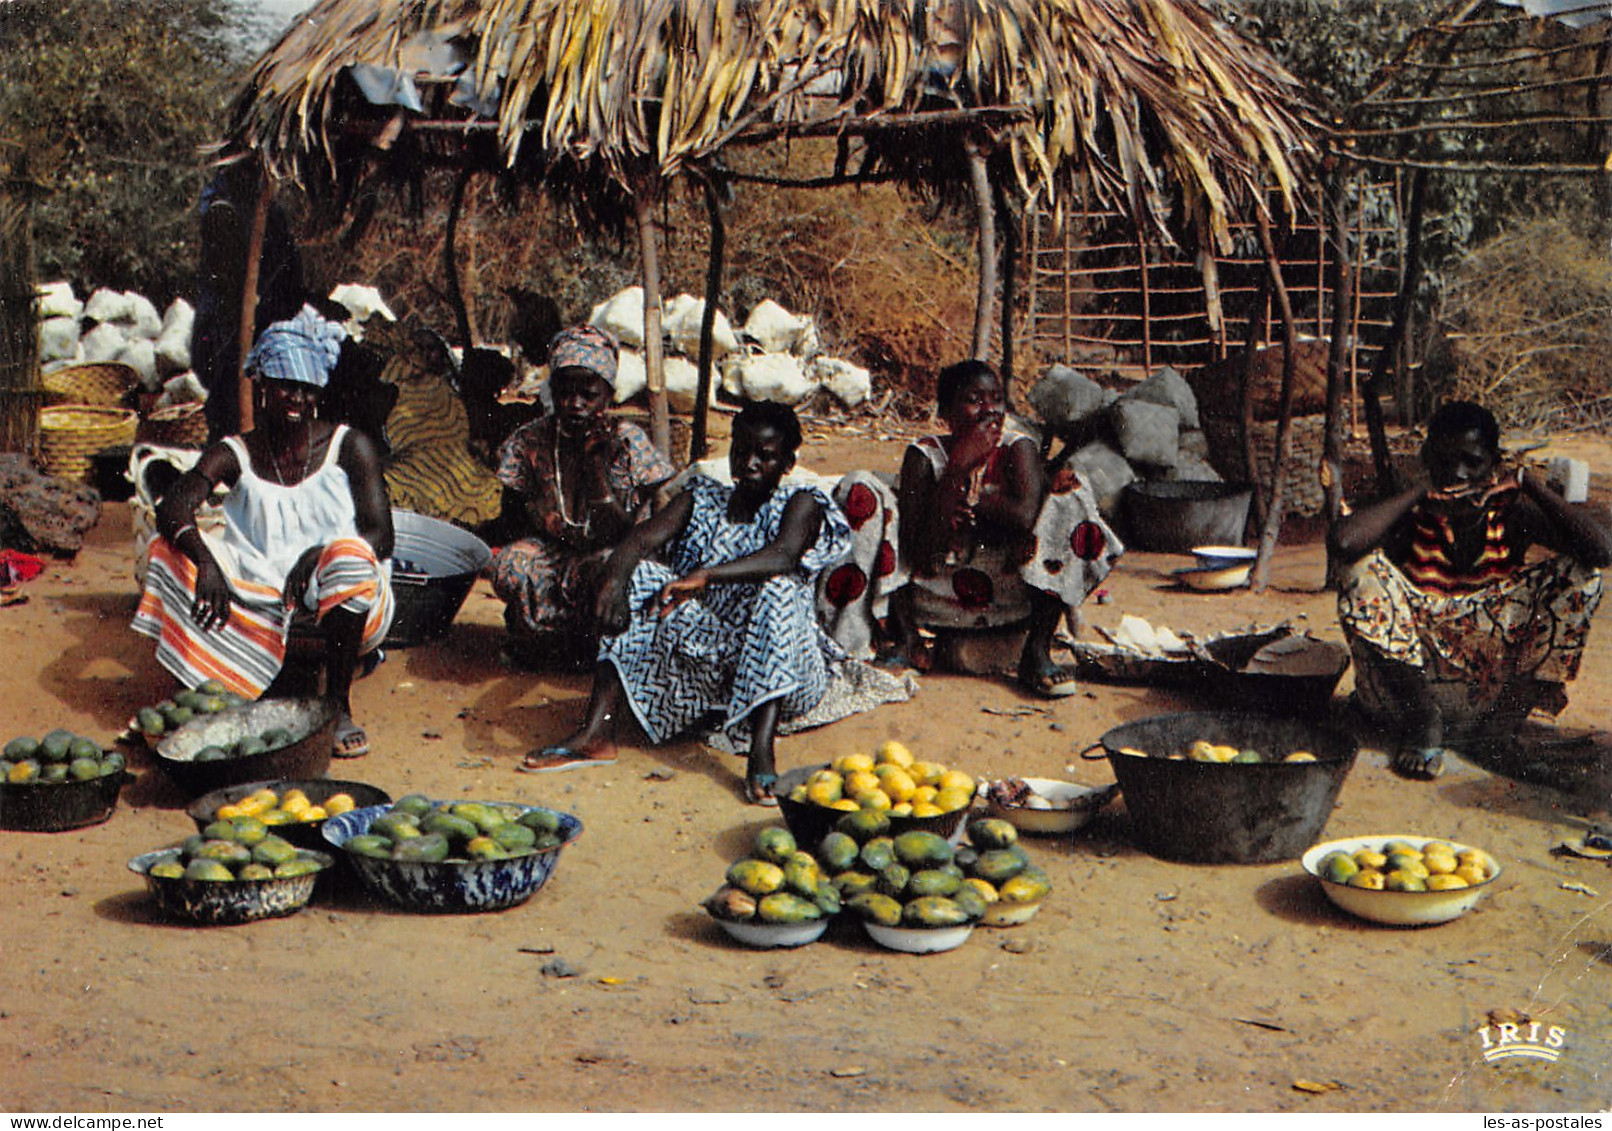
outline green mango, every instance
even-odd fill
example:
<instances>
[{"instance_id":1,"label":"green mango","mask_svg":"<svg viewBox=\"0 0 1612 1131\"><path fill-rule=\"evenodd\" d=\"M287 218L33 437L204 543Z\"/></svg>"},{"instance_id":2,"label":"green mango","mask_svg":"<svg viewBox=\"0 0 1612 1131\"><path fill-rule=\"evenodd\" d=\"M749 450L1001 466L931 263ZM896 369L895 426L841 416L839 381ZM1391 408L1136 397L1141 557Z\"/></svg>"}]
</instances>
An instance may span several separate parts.
<instances>
[{"instance_id":1,"label":"green mango","mask_svg":"<svg viewBox=\"0 0 1612 1131\"><path fill-rule=\"evenodd\" d=\"M824 879L812 899L824 916L831 916L839 913L842 906L841 897L833 882Z\"/></svg>"},{"instance_id":2,"label":"green mango","mask_svg":"<svg viewBox=\"0 0 1612 1131\"><path fill-rule=\"evenodd\" d=\"M961 926L971 921L966 912L952 899L941 896L926 896L907 903L902 909L901 920L904 925L916 927L931 928Z\"/></svg>"},{"instance_id":3,"label":"green mango","mask_svg":"<svg viewBox=\"0 0 1612 1131\"><path fill-rule=\"evenodd\" d=\"M267 728L257 738L264 750L276 750L291 745L297 740L291 731L282 727Z\"/></svg>"},{"instance_id":4,"label":"green mango","mask_svg":"<svg viewBox=\"0 0 1612 1131\"><path fill-rule=\"evenodd\" d=\"M848 869L856 862L859 850L857 842L845 833L835 831L827 834L819 844L817 850L817 858L826 872L834 876Z\"/></svg>"},{"instance_id":5,"label":"green mango","mask_svg":"<svg viewBox=\"0 0 1612 1131\"><path fill-rule=\"evenodd\" d=\"M859 854L861 864L871 871L878 872L896 862L894 843L889 837L876 837L864 843Z\"/></svg>"},{"instance_id":6,"label":"green mango","mask_svg":"<svg viewBox=\"0 0 1612 1131\"><path fill-rule=\"evenodd\" d=\"M452 841L456 840L464 842L481 835L481 831L475 823L463 816L439 810L426 815L419 822L420 831L426 833L439 833Z\"/></svg>"},{"instance_id":7,"label":"green mango","mask_svg":"<svg viewBox=\"0 0 1612 1131\"><path fill-rule=\"evenodd\" d=\"M242 867L237 875L238 880L266 880L274 878L274 870L265 864L254 862Z\"/></svg>"},{"instance_id":8,"label":"green mango","mask_svg":"<svg viewBox=\"0 0 1612 1131\"><path fill-rule=\"evenodd\" d=\"M1052 885L1041 875L1035 875L1030 868L1009 879L997 888L1002 902L1022 904L1038 902L1049 894Z\"/></svg>"},{"instance_id":9,"label":"green mango","mask_svg":"<svg viewBox=\"0 0 1612 1131\"><path fill-rule=\"evenodd\" d=\"M91 757L81 757L73 760L68 767L69 774L74 781L87 781L101 776L101 764L98 759Z\"/></svg>"},{"instance_id":10,"label":"green mango","mask_svg":"<svg viewBox=\"0 0 1612 1131\"><path fill-rule=\"evenodd\" d=\"M896 863L892 863L879 871L875 890L881 893L897 899L901 898L911 877L911 871L906 866Z\"/></svg>"},{"instance_id":11,"label":"green mango","mask_svg":"<svg viewBox=\"0 0 1612 1131\"><path fill-rule=\"evenodd\" d=\"M170 729L176 729L190 722L194 717L194 711L189 708L176 703L162 712L166 727Z\"/></svg>"},{"instance_id":12,"label":"green mango","mask_svg":"<svg viewBox=\"0 0 1612 1131\"><path fill-rule=\"evenodd\" d=\"M393 860L419 862L440 862L447 859L449 854L449 845L446 837L434 833L420 835L410 839L401 840L394 843L392 855Z\"/></svg>"},{"instance_id":13,"label":"green mango","mask_svg":"<svg viewBox=\"0 0 1612 1131\"><path fill-rule=\"evenodd\" d=\"M463 850L465 857L471 860L484 861L506 859L509 853L493 839L489 835L479 834L466 842Z\"/></svg>"},{"instance_id":14,"label":"green mango","mask_svg":"<svg viewBox=\"0 0 1612 1131\"><path fill-rule=\"evenodd\" d=\"M269 828L260 819L250 816L232 818L230 823L233 827L233 840L249 847L257 845L269 837Z\"/></svg>"},{"instance_id":15,"label":"green mango","mask_svg":"<svg viewBox=\"0 0 1612 1131\"><path fill-rule=\"evenodd\" d=\"M1018 837L1017 828L1007 821L999 818L982 818L969 823L967 832L970 842L978 849L986 851L1009 848L1017 843Z\"/></svg>"},{"instance_id":16,"label":"green mango","mask_svg":"<svg viewBox=\"0 0 1612 1131\"><path fill-rule=\"evenodd\" d=\"M224 882L233 881L236 877L224 863L212 858L198 857L190 862L185 868L183 873L184 879L213 882Z\"/></svg>"},{"instance_id":17,"label":"green mango","mask_svg":"<svg viewBox=\"0 0 1612 1131\"><path fill-rule=\"evenodd\" d=\"M898 926L902 920L903 906L893 898L877 892L864 892L845 901L845 907L867 921L890 927Z\"/></svg>"},{"instance_id":18,"label":"green mango","mask_svg":"<svg viewBox=\"0 0 1612 1131\"><path fill-rule=\"evenodd\" d=\"M40 742L32 737L17 737L6 743L3 749L3 757L9 761L18 761L26 759L36 759L40 749Z\"/></svg>"},{"instance_id":19,"label":"green mango","mask_svg":"<svg viewBox=\"0 0 1612 1131\"><path fill-rule=\"evenodd\" d=\"M906 891L909 896L916 897L941 896L953 896L962 886L961 878L937 869L927 869L914 874L908 883Z\"/></svg>"},{"instance_id":20,"label":"green mango","mask_svg":"<svg viewBox=\"0 0 1612 1131\"><path fill-rule=\"evenodd\" d=\"M836 822L835 829L852 837L859 845L863 845L877 837L881 837L890 830L890 822L888 816L881 810L858 810L853 812L847 812Z\"/></svg>"},{"instance_id":21,"label":"green mango","mask_svg":"<svg viewBox=\"0 0 1612 1131\"><path fill-rule=\"evenodd\" d=\"M276 867L296 857L298 853L296 847L279 836L267 835L249 850L254 862Z\"/></svg>"},{"instance_id":22,"label":"green mango","mask_svg":"<svg viewBox=\"0 0 1612 1131\"><path fill-rule=\"evenodd\" d=\"M210 839L221 840L235 840L235 825L229 819L218 819L205 826L202 831L202 835Z\"/></svg>"},{"instance_id":23,"label":"green mango","mask_svg":"<svg viewBox=\"0 0 1612 1131\"><path fill-rule=\"evenodd\" d=\"M418 819L431 812L433 808L433 802L423 795L415 793L406 795L393 803L390 810L391 814L406 814Z\"/></svg>"},{"instance_id":24,"label":"green mango","mask_svg":"<svg viewBox=\"0 0 1612 1131\"><path fill-rule=\"evenodd\" d=\"M918 870L937 867L951 862L953 858L953 848L945 838L925 830L911 830L894 838L894 848L897 860L911 869Z\"/></svg>"},{"instance_id":25,"label":"green mango","mask_svg":"<svg viewBox=\"0 0 1612 1131\"><path fill-rule=\"evenodd\" d=\"M176 706L187 708L194 712L199 709L199 705L205 697L192 690L186 689L175 693L172 698Z\"/></svg>"},{"instance_id":26,"label":"green mango","mask_svg":"<svg viewBox=\"0 0 1612 1131\"><path fill-rule=\"evenodd\" d=\"M44 762L64 762L68 760L71 744L77 736L63 729L56 729L44 736L39 743L38 759Z\"/></svg>"},{"instance_id":27,"label":"green mango","mask_svg":"<svg viewBox=\"0 0 1612 1131\"><path fill-rule=\"evenodd\" d=\"M977 889L968 885L961 885L958 890L949 897L971 920L977 920L985 915L988 906L987 902Z\"/></svg>"},{"instance_id":28,"label":"green mango","mask_svg":"<svg viewBox=\"0 0 1612 1131\"><path fill-rule=\"evenodd\" d=\"M107 753L100 761L100 776L107 776L122 772L126 767L126 758L122 753L115 751Z\"/></svg>"},{"instance_id":29,"label":"green mango","mask_svg":"<svg viewBox=\"0 0 1612 1131\"><path fill-rule=\"evenodd\" d=\"M349 838L343 845L347 850L355 854L381 859L388 859L391 855L392 842L387 837L371 834L360 834Z\"/></svg>"},{"instance_id":30,"label":"green mango","mask_svg":"<svg viewBox=\"0 0 1612 1131\"><path fill-rule=\"evenodd\" d=\"M496 808L479 802L459 802L451 806L450 813L472 823L479 834L486 834L508 822L508 818Z\"/></svg>"},{"instance_id":31,"label":"green mango","mask_svg":"<svg viewBox=\"0 0 1612 1131\"><path fill-rule=\"evenodd\" d=\"M195 857L200 850L207 842L207 838L197 832L185 838L180 844L181 853L188 859Z\"/></svg>"},{"instance_id":32,"label":"green mango","mask_svg":"<svg viewBox=\"0 0 1612 1131\"><path fill-rule=\"evenodd\" d=\"M216 745L210 745L202 748L193 756L192 761L197 763L216 762L228 760L231 756L230 752Z\"/></svg>"},{"instance_id":33,"label":"green mango","mask_svg":"<svg viewBox=\"0 0 1612 1131\"><path fill-rule=\"evenodd\" d=\"M221 696L229 693L224 684L215 679L207 679L199 683L195 689L198 693L208 696Z\"/></svg>"},{"instance_id":34,"label":"green mango","mask_svg":"<svg viewBox=\"0 0 1612 1131\"><path fill-rule=\"evenodd\" d=\"M757 906L757 919L765 923L782 924L802 923L822 919L822 913L816 903L789 892L774 892L760 899Z\"/></svg>"},{"instance_id":35,"label":"green mango","mask_svg":"<svg viewBox=\"0 0 1612 1131\"><path fill-rule=\"evenodd\" d=\"M832 880L842 900L847 901L856 895L876 890L878 876L864 871L848 870L836 874Z\"/></svg>"},{"instance_id":36,"label":"green mango","mask_svg":"<svg viewBox=\"0 0 1612 1131\"><path fill-rule=\"evenodd\" d=\"M233 756L241 758L259 755L267 752L270 748L262 737L249 735L241 738L233 746Z\"/></svg>"},{"instance_id":37,"label":"green mango","mask_svg":"<svg viewBox=\"0 0 1612 1131\"><path fill-rule=\"evenodd\" d=\"M220 696L207 696L200 700L197 709L202 713L215 714L224 710L227 704Z\"/></svg>"},{"instance_id":38,"label":"green mango","mask_svg":"<svg viewBox=\"0 0 1612 1131\"><path fill-rule=\"evenodd\" d=\"M275 878L286 878L317 873L322 869L323 865L317 860L309 856L303 855L275 866L273 873Z\"/></svg>"},{"instance_id":39,"label":"green mango","mask_svg":"<svg viewBox=\"0 0 1612 1131\"><path fill-rule=\"evenodd\" d=\"M806 899L813 899L824 878L816 859L808 853L798 852L792 854L783 865L785 884L789 890Z\"/></svg>"},{"instance_id":40,"label":"green mango","mask_svg":"<svg viewBox=\"0 0 1612 1131\"><path fill-rule=\"evenodd\" d=\"M179 879L184 877L186 873L186 868L175 860L164 860L153 864L148 870L147 875L163 879Z\"/></svg>"},{"instance_id":41,"label":"green mango","mask_svg":"<svg viewBox=\"0 0 1612 1131\"><path fill-rule=\"evenodd\" d=\"M755 917L757 910L757 901L752 895L732 886L724 885L705 901L704 907L715 918L728 921L749 921Z\"/></svg>"},{"instance_id":42,"label":"green mango","mask_svg":"<svg viewBox=\"0 0 1612 1131\"><path fill-rule=\"evenodd\" d=\"M536 833L529 827L510 821L490 831L489 836L503 848L512 853L525 853L534 847L536 840Z\"/></svg>"},{"instance_id":43,"label":"green mango","mask_svg":"<svg viewBox=\"0 0 1612 1131\"><path fill-rule=\"evenodd\" d=\"M787 828L772 826L760 830L756 836L754 857L781 866L785 865L797 851L796 840Z\"/></svg>"},{"instance_id":44,"label":"green mango","mask_svg":"<svg viewBox=\"0 0 1612 1131\"><path fill-rule=\"evenodd\" d=\"M69 776L69 767L67 763L54 762L43 765L40 770L39 781L46 784L59 784L67 781Z\"/></svg>"},{"instance_id":45,"label":"green mango","mask_svg":"<svg viewBox=\"0 0 1612 1131\"><path fill-rule=\"evenodd\" d=\"M537 852L546 851L557 848L563 844L562 838L557 833L538 832L531 851Z\"/></svg>"},{"instance_id":46,"label":"green mango","mask_svg":"<svg viewBox=\"0 0 1612 1131\"><path fill-rule=\"evenodd\" d=\"M77 737L69 744L68 761L84 758L99 759L103 753L101 747L93 740L83 737Z\"/></svg>"},{"instance_id":47,"label":"green mango","mask_svg":"<svg viewBox=\"0 0 1612 1131\"><path fill-rule=\"evenodd\" d=\"M368 831L384 836L394 841L421 836L420 819L410 812L398 811L395 807L392 811L376 817L371 823Z\"/></svg>"},{"instance_id":48,"label":"green mango","mask_svg":"<svg viewBox=\"0 0 1612 1131\"><path fill-rule=\"evenodd\" d=\"M727 870L726 879L728 884L756 896L764 896L777 891L784 886L785 878L783 869L770 862L752 859L745 859L735 863Z\"/></svg>"},{"instance_id":49,"label":"green mango","mask_svg":"<svg viewBox=\"0 0 1612 1131\"><path fill-rule=\"evenodd\" d=\"M166 723L161 713L150 707L142 707L136 714L136 726L142 735L149 737L161 736L166 731Z\"/></svg>"},{"instance_id":50,"label":"green mango","mask_svg":"<svg viewBox=\"0 0 1612 1131\"><path fill-rule=\"evenodd\" d=\"M251 862L253 850L229 840L209 839L194 855L193 860L209 859L218 861L232 868Z\"/></svg>"},{"instance_id":51,"label":"green mango","mask_svg":"<svg viewBox=\"0 0 1612 1131\"><path fill-rule=\"evenodd\" d=\"M1020 873L1028 864L1028 858L1021 847L1015 845L1009 848L993 850L982 853L972 870L972 874L998 886Z\"/></svg>"},{"instance_id":52,"label":"green mango","mask_svg":"<svg viewBox=\"0 0 1612 1131\"><path fill-rule=\"evenodd\" d=\"M518 823L539 833L545 833L557 834L561 826L560 814L552 810L544 808L533 808L523 813L516 819Z\"/></svg>"}]
</instances>

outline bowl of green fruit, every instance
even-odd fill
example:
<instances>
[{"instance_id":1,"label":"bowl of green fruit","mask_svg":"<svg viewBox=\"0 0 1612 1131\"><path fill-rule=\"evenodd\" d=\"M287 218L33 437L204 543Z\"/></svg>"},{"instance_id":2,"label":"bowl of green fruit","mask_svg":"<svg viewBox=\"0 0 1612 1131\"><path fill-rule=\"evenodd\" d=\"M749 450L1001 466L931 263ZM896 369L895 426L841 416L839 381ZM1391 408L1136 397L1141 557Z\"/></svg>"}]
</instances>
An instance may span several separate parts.
<instances>
[{"instance_id":1,"label":"bowl of green fruit","mask_svg":"<svg viewBox=\"0 0 1612 1131\"><path fill-rule=\"evenodd\" d=\"M105 750L94 740L59 728L38 739L22 735L9 740L0 752L0 827L6 830L56 832L102 823L112 815L121 787L129 778L122 753Z\"/></svg>"}]
</instances>

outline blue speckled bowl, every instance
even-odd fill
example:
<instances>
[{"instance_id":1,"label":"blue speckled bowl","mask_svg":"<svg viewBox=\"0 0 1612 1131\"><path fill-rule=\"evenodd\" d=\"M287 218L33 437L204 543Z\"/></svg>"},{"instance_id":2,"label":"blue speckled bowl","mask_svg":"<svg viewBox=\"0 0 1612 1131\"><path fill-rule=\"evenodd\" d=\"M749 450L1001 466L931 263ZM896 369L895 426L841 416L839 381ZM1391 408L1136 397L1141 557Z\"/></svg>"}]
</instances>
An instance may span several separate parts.
<instances>
[{"instance_id":1,"label":"blue speckled bowl","mask_svg":"<svg viewBox=\"0 0 1612 1131\"><path fill-rule=\"evenodd\" d=\"M129 869L144 877L155 903L164 914L203 925L230 925L293 914L310 901L319 877L335 863L328 853L303 850L303 854L316 857L321 865L321 871L299 876L257 880L208 881L150 876L149 869L160 862L181 859L182 849L173 846L138 855L128 862Z\"/></svg>"},{"instance_id":2,"label":"blue speckled bowl","mask_svg":"<svg viewBox=\"0 0 1612 1131\"><path fill-rule=\"evenodd\" d=\"M423 862L380 859L350 852L345 854L368 891L410 910L437 913L458 913L500 910L521 904L544 885L557 864L561 850L582 834L581 819L562 811L559 833L563 842L554 848L500 860ZM325 820L323 830L324 840L341 849L350 838L365 833L376 818L390 810L388 805L362 807ZM523 811L544 807L521 806Z\"/></svg>"}]
</instances>

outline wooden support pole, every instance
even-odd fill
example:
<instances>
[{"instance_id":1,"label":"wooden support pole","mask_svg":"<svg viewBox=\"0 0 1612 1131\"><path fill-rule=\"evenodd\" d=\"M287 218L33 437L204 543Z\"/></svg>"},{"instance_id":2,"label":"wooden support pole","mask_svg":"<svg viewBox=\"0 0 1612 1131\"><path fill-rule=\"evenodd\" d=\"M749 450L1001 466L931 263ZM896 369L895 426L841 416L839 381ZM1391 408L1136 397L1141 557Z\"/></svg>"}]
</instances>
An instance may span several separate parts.
<instances>
[{"instance_id":1,"label":"wooden support pole","mask_svg":"<svg viewBox=\"0 0 1612 1131\"><path fill-rule=\"evenodd\" d=\"M693 462L704 458L707 453L707 430L713 353L714 324L720 295L725 247L725 223L722 213L720 188L713 175L707 171L701 178L710 229L710 240L699 345L694 415L689 459Z\"/></svg>"},{"instance_id":2,"label":"wooden support pole","mask_svg":"<svg viewBox=\"0 0 1612 1131\"><path fill-rule=\"evenodd\" d=\"M662 337L662 307L657 237L655 228L654 207L660 195L659 182L651 173L638 178L633 199L638 232L644 292L644 318L643 325L647 389L649 394L652 442L665 454L671 455L668 405L665 382L664 353Z\"/></svg>"},{"instance_id":3,"label":"wooden support pole","mask_svg":"<svg viewBox=\"0 0 1612 1131\"><path fill-rule=\"evenodd\" d=\"M995 216L985 150L979 142L971 139L967 144L970 180L976 207L978 258L978 285L973 334L973 358L984 361L988 358L991 334L992 306L996 291L999 254L997 246Z\"/></svg>"},{"instance_id":4,"label":"wooden support pole","mask_svg":"<svg viewBox=\"0 0 1612 1131\"><path fill-rule=\"evenodd\" d=\"M458 344L467 350L476 344L476 331L466 300L461 280L457 254L457 237L466 192L472 173L467 166L455 180L451 194L445 233L443 256L448 300L454 312Z\"/></svg>"},{"instance_id":5,"label":"wooden support pole","mask_svg":"<svg viewBox=\"0 0 1612 1131\"><path fill-rule=\"evenodd\" d=\"M1270 561L1278 540L1285 507L1283 491L1290 456L1293 377L1296 366L1297 330L1289 294L1282 274L1281 259L1271 234L1268 219L1263 211L1258 211L1259 232L1271 280L1271 291L1281 317L1284 347L1277 427L1274 448L1269 501L1265 510L1257 554L1251 577L1251 589L1261 593L1268 584Z\"/></svg>"},{"instance_id":6,"label":"wooden support pole","mask_svg":"<svg viewBox=\"0 0 1612 1131\"><path fill-rule=\"evenodd\" d=\"M1329 345L1321 480L1324 494L1324 512L1329 532L1343 515L1343 445L1346 350L1351 354L1351 312L1354 306L1355 283L1349 241L1350 219L1348 213L1348 167L1340 162L1329 179L1330 193L1323 193L1321 214L1323 226L1330 224L1331 258L1335 274L1334 304ZM1328 539L1326 586L1335 589L1341 578L1342 563L1335 561Z\"/></svg>"},{"instance_id":7,"label":"wooden support pole","mask_svg":"<svg viewBox=\"0 0 1612 1131\"><path fill-rule=\"evenodd\" d=\"M254 413L251 383L246 374L246 361L254 341L260 267L271 193L254 158L252 213L243 276L240 321L238 325L238 432L250 432L254 426Z\"/></svg>"},{"instance_id":8,"label":"wooden support pole","mask_svg":"<svg viewBox=\"0 0 1612 1131\"><path fill-rule=\"evenodd\" d=\"M1152 337L1151 298L1146 237L1141 224L1137 224L1135 233L1138 258L1139 286L1141 302L1143 361L1144 376L1150 376L1152 372Z\"/></svg>"},{"instance_id":9,"label":"wooden support pole","mask_svg":"<svg viewBox=\"0 0 1612 1131\"><path fill-rule=\"evenodd\" d=\"M1014 318L1021 242L1018 221L1014 216L999 185L993 187L996 214L1003 218L1002 283L999 339L1000 374L1005 398L1005 407L1008 412L1013 410L1014 346Z\"/></svg>"},{"instance_id":10,"label":"wooden support pole","mask_svg":"<svg viewBox=\"0 0 1612 1131\"><path fill-rule=\"evenodd\" d=\"M1363 405L1370 437L1379 492L1385 496L1394 492L1398 482L1387 445L1385 425L1379 397L1381 384L1399 353L1400 344L1404 337L1420 274L1420 253L1427 172L1419 169L1412 178L1411 196L1407 220L1407 243L1400 287L1395 299L1393 318L1388 335L1379 352L1362 390Z\"/></svg>"}]
</instances>

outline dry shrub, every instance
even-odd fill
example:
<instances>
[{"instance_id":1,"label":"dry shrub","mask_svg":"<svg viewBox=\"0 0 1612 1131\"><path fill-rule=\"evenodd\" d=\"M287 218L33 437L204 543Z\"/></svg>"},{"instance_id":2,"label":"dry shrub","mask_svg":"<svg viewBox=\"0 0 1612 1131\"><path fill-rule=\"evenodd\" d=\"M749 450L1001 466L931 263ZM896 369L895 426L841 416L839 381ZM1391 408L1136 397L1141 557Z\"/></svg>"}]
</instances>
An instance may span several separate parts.
<instances>
[{"instance_id":1,"label":"dry shrub","mask_svg":"<svg viewBox=\"0 0 1612 1131\"><path fill-rule=\"evenodd\" d=\"M1480 247L1458 267L1451 280L1440 319L1448 340L1445 396L1477 401L1489 407L1508 428L1564 430L1605 427L1612 416L1612 371L1605 343L1612 337L1612 266L1603 249L1558 218L1538 218L1523 223Z\"/></svg>"}]
</instances>

